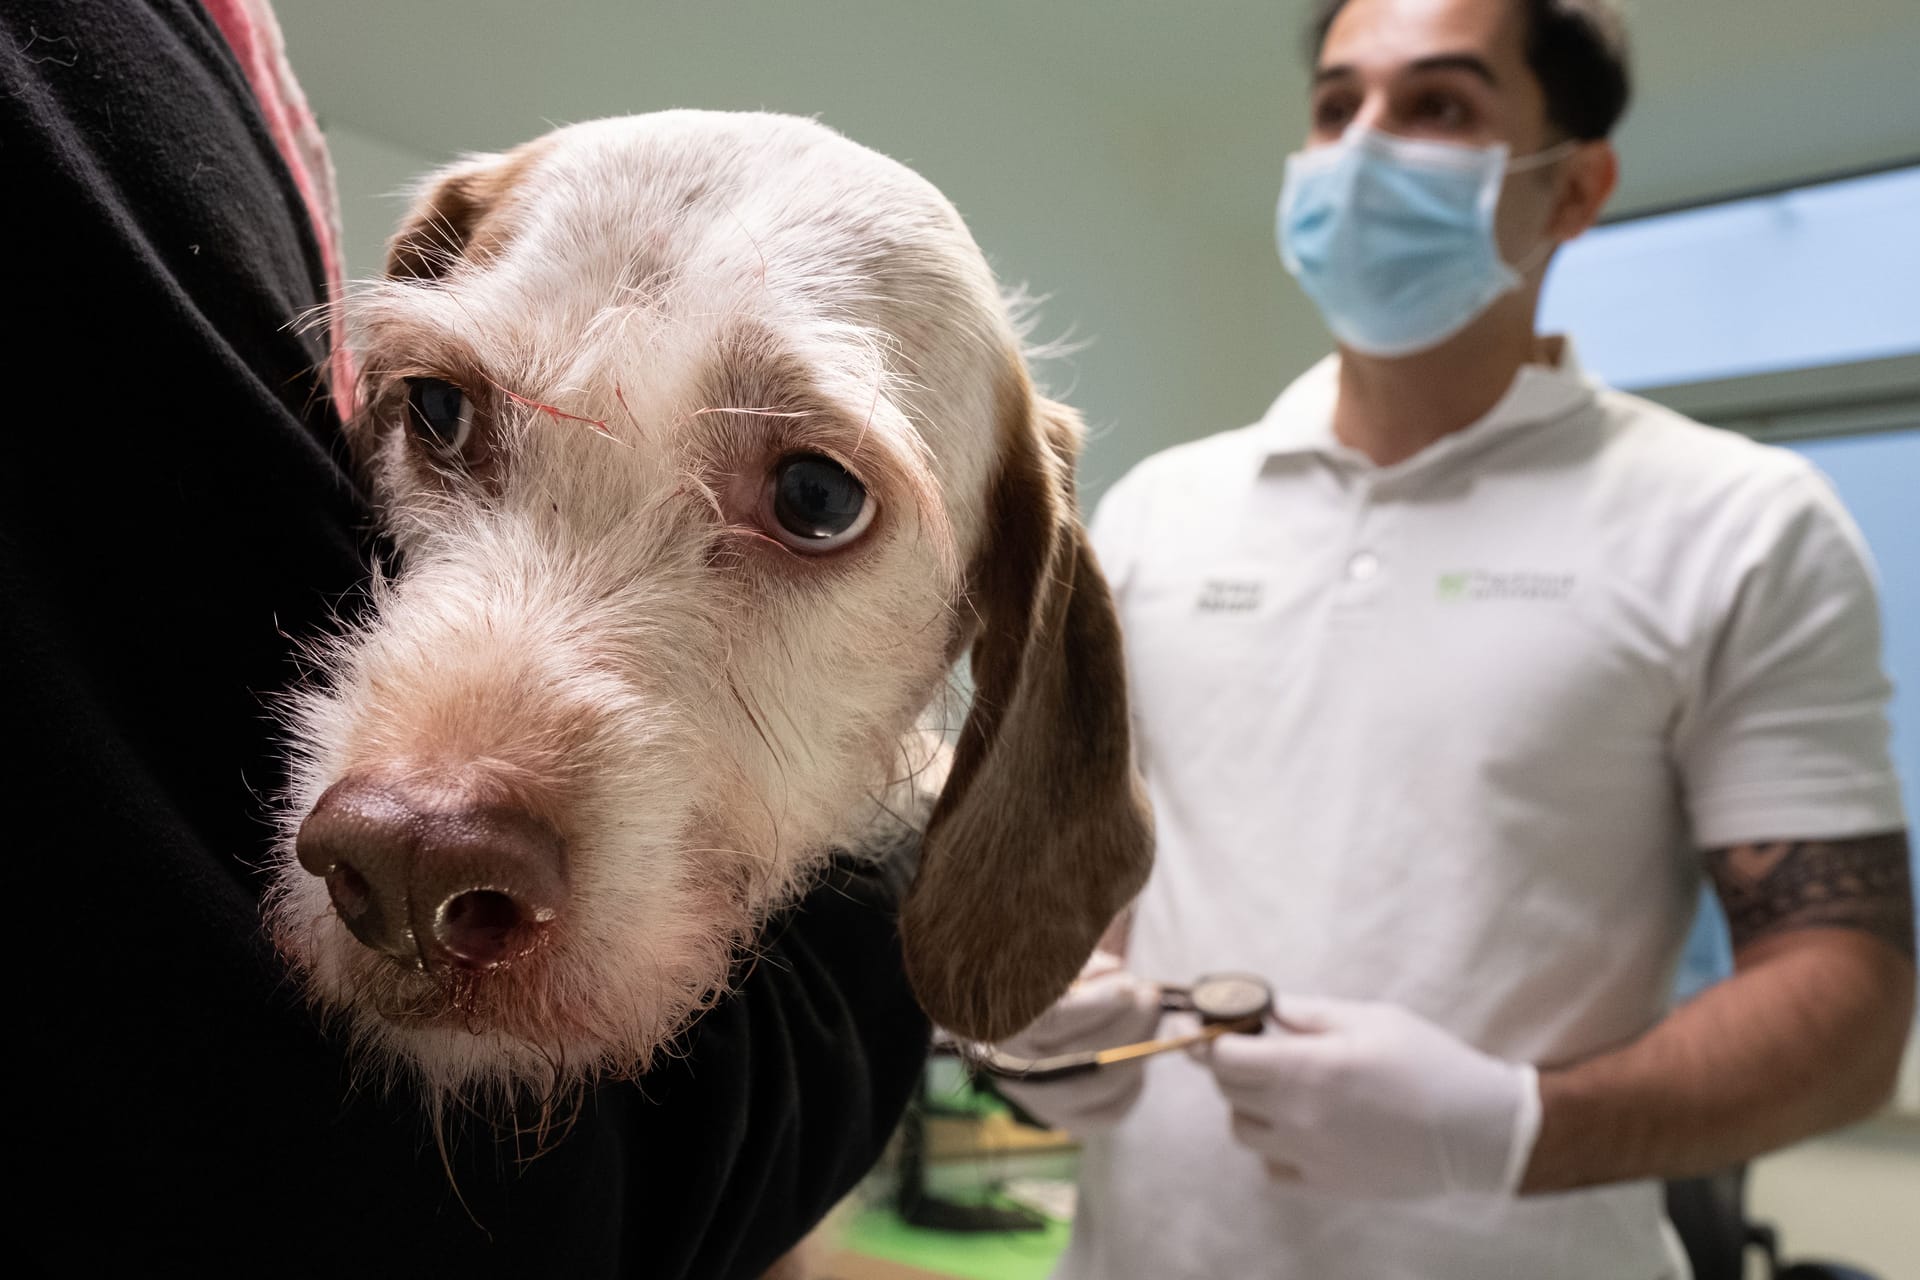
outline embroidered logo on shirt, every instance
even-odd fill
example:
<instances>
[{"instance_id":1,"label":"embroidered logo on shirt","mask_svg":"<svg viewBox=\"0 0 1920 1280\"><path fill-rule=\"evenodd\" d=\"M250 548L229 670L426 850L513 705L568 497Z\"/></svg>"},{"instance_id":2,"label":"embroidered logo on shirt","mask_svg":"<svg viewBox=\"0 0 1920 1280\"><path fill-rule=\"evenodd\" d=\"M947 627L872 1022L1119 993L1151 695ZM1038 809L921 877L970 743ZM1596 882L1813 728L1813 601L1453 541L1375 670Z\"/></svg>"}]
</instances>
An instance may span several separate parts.
<instances>
[{"instance_id":1,"label":"embroidered logo on shirt","mask_svg":"<svg viewBox=\"0 0 1920 1280\"><path fill-rule=\"evenodd\" d=\"M1203 582L1196 606L1201 613L1241 614L1256 611L1260 605L1263 593L1263 584L1259 579L1247 580L1210 579Z\"/></svg>"},{"instance_id":2,"label":"embroidered logo on shirt","mask_svg":"<svg viewBox=\"0 0 1920 1280\"><path fill-rule=\"evenodd\" d=\"M1474 601L1562 601L1570 597L1578 579L1574 574L1531 571L1502 571L1473 570L1438 575L1437 598L1443 602Z\"/></svg>"}]
</instances>

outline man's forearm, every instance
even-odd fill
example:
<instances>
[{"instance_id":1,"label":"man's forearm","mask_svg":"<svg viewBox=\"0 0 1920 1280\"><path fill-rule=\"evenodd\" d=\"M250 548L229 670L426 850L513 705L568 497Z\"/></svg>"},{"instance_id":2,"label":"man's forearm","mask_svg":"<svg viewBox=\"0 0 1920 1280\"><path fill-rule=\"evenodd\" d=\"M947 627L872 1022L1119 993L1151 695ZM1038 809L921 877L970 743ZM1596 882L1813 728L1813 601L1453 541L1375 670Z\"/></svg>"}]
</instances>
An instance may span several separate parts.
<instances>
[{"instance_id":1,"label":"man's forearm","mask_svg":"<svg viewBox=\"0 0 1920 1280\"><path fill-rule=\"evenodd\" d=\"M1544 1192L1646 1177L1674 1177L1713 1171L1870 1114L1889 1094L1911 1022L1915 980L1906 838L1896 834L1856 841L1743 846L1710 854L1709 864L1732 923L1739 971L1679 1009L1632 1044L1576 1064L1541 1068L1542 1125L1521 1191Z\"/></svg>"},{"instance_id":2,"label":"man's forearm","mask_svg":"<svg viewBox=\"0 0 1920 1280\"><path fill-rule=\"evenodd\" d=\"M1868 1114L1889 1095L1906 1037L1914 991L1913 963L1885 944L1850 930L1821 930L1783 936L1729 980L1702 993L1638 1040L1619 1050L1571 1066L1541 1070L1542 1124L1522 1193L1544 1192L1646 1177L1677 1177L1717 1170Z\"/></svg>"}]
</instances>

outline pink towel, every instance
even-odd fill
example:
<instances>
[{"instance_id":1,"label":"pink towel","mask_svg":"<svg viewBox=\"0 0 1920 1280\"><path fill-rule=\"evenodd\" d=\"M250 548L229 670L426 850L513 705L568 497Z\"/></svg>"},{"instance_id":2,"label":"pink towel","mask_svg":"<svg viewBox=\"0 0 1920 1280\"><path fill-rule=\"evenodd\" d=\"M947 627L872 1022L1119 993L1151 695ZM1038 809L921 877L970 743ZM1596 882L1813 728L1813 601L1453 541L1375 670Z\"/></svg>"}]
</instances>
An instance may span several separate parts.
<instances>
[{"instance_id":1,"label":"pink towel","mask_svg":"<svg viewBox=\"0 0 1920 1280\"><path fill-rule=\"evenodd\" d=\"M338 197L326 144L287 59L282 34L268 0L200 0L204 8L216 22L248 78L274 140L304 200L326 273L328 302L336 305L330 321L331 384L342 417L352 414L353 372L342 317L337 307L344 288Z\"/></svg>"}]
</instances>

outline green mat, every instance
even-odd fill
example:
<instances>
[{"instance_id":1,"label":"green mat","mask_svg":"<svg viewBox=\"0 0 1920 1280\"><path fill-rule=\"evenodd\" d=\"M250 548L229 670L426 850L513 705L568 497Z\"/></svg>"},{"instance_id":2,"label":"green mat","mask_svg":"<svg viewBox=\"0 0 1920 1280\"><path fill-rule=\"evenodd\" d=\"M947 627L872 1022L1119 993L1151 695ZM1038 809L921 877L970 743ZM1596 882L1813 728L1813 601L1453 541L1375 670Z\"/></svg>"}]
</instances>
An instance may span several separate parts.
<instances>
[{"instance_id":1,"label":"green mat","mask_svg":"<svg viewBox=\"0 0 1920 1280\"><path fill-rule=\"evenodd\" d=\"M908 1226L889 1208L872 1208L861 1213L840 1236L839 1245L853 1252L910 1265L965 1280L1045 1280L1068 1241L1070 1226L1050 1221L1044 1231L1012 1233L954 1233L929 1231Z\"/></svg>"}]
</instances>

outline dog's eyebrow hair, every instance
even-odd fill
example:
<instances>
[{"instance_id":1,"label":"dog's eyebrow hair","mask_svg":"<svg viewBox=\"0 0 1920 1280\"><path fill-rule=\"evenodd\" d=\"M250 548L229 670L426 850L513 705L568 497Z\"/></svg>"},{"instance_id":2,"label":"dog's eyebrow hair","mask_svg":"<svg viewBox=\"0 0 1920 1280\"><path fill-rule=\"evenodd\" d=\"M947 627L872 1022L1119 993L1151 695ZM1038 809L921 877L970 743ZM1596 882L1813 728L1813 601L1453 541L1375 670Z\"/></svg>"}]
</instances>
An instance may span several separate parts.
<instances>
[{"instance_id":1,"label":"dog's eyebrow hair","mask_svg":"<svg viewBox=\"0 0 1920 1280\"><path fill-rule=\"evenodd\" d=\"M599 435L618 442L618 437L609 427L606 419L597 419L568 412L553 405L521 395L492 378L482 375L493 388L519 406L540 412L556 423L564 420L582 423Z\"/></svg>"},{"instance_id":2,"label":"dog's eyebrow hair","mask_svg":"<svg viewBox=\"0 0 1920 1280\"><path fill-rule=\"evenodd\" d=\"M800 410L781 410L770 407L757 407L719 405L704 407L693 411L690 416L696 417L719 413L735 413L758 416L800 419L814 416L810 411Z\"/></svg>"}]
</instances>

